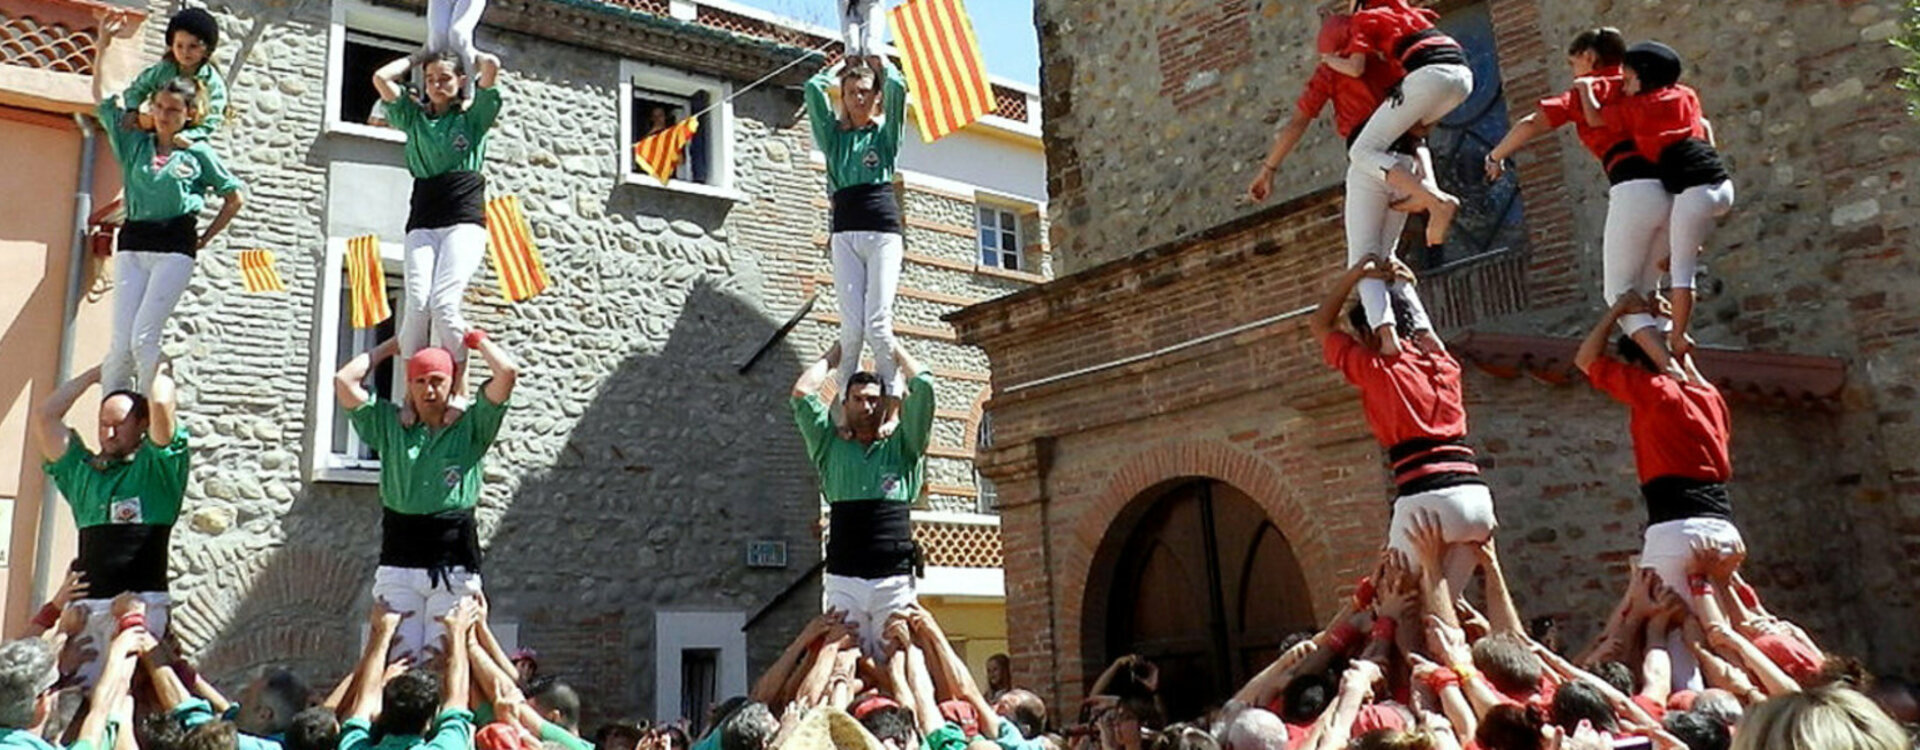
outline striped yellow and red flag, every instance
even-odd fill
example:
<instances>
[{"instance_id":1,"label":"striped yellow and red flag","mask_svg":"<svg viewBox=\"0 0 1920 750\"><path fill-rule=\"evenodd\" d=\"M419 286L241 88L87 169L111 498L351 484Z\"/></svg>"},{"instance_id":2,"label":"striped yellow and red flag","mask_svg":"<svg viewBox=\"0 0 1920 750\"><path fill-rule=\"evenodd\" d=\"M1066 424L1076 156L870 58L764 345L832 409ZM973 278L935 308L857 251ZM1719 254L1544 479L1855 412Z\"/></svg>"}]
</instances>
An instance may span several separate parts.
<instances>
[{"instance_id":1,"label":"striped yellow and red flag","mask_svg":"<svg viewBox=\"0 0 1920 750\"><path fill-rule=\"evenodd\" d=\"M371 235L348 239L346 263L349 278L351 303L350 324L355 328L371 328L388 319L392 314L385 288L385 277L378 237Z\"/></svg>"},{"instance_id":2,"label":"striped yellow and red flag","mask_svg":"<svg viewBox=\"0 0 1920 750\"><path fill-rule=\"evenodd\" d=\"M502 295L512 302L521 302L544 291L551 284L516 195L507 195L489 199L486 208L489 254L498 278Z\"/></svg>"},{"instance_id":3,"label":"striped yellow and red flag","mask_svg":"<svg viewBox=\"0 0 1920 750\"><path fill-rule=\"evenodd\" d=\"M978 120L993 109L993 95L978 43L962 0L909 0L889 13L917 113L923 142L933 142Z\"/></svg>"},{"instance_id":4,"label":"striped yellow and red flag","mask_svg":"<svg viewBox=\"0 0 1920 750\"><path fill-rule=\"evenodd\" d=\"M687 145L697 133L699 126L698 119L690 117L681 121L673 126L644 138L634 145L633 150L637 165L665 185L677 169Z\"/></svg>"},{"instance_id":5,"label":"striped yellow and red flag","mask_svg":"<svg viewBox=\"0 0 1920 750\"><path fill-rule=\"evenodd\" d=\"M274 255L268 251L260 249L241 250L239 257L239 266L242 274L245 292L253 294L272 292L285 292L286 288L277 271Z\"/></svg>"}]
</instances>

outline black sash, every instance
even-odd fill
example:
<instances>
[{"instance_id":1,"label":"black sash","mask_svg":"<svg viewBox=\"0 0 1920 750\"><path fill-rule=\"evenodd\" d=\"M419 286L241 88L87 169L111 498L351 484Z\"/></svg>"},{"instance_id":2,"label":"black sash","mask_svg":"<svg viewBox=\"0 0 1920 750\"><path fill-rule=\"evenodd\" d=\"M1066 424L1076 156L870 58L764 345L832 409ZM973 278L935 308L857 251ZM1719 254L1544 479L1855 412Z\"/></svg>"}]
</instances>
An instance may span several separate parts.
<instances>
[{"instance_id":1,"label":"black sash","mask_svg":"<svg viewBox=\"0 0 1920 750\"><path fill-rule=\"evenodd\" d=\"M1417 476L1402 482L1397 478L1426 465L1437 463L1475 463L1473 451L1463 439L1415 438L1398 443L1388 449L1389 464L1396 477L1397 489L1396 498L1462 485L1485 484L1477 471L1438 471Z\"/></svg>"},{"instance_id":2,"label":"black sash","mask_svg":"<svg viewBox=\"0 0 1920 750\"><path fill-rule=\"evenodd\" d=\"M1647 511L1649 525L1670 521L1702 517L1732 520L1732 509L1729 495L1723 483L1673 476L1663 476L1646 483L1641 488Z\"/></svg>"},{"instance_id":3,"label":"black sash","mask_svg":"<svg viewBox=\"0 0 1920 750\"><path fill-rule=\"evenodd\" d=\"M89 599L110 599L123 592L166 592L168 581L168 553L171 525L136 524L101 524L80 529L77 570L86 576Z\"/></svg>"},{"instance_id":4,"label":"black sash","mask_svg":"<svg viewBox=\"0 0 1920 750\"><path fill-rule=\"evenodd\" d=\"M383 534L379 564L384 566L428 570L431 584L438 586L443 584L450 569L458 567L479 573L481 556L474 510L468 508L423 515L406 514L383 508Z\"/></svg>"},{"instance_id":5,"label":"black sash","mask_svg":"<svg viewBox=\"0 0 1920 750\"><path fill-rule=\"evenodd\" d=\"M410 210L406 229L437 229L462 224L485 224L486 181L478 172L455 170L433 177L414 180L410 199Z\"/></svg>"},{"instance_id":6,"label":"black sash","mask_svg":"<svg viewBox=\"0 0 1920 750\"><path fill-rule=\"evenodd\" d=\"M1394 47L1394 57L1401 59L1404 71L1409 74L1422 67L1445 64L1460 65L1468 65L1468 60L1464 50L1457 42L1437 28L1430 28L1401 37ZM1436 37L1444 38L1446 42L1427 45L1409 55L1407 50L1422 41Z\"/></svg>"},{"instance_id":7,"label":"black sash","mask_svg":"<svg viewBox=\"0 0 1920 750\"><path fill-rule=\"evenodd\" d=\"M911 503L881 500L862 500L830 503L829 534L826 550L827 573L870 580L913 573L919 565L918 547L912 536Z\"/></svg>"},{"instance_id":8,"label":"black sash","mask_svg":"<svg viewBox=\"0 0 1920 750\"><path fill-rule=\"evenodd\" d=\"M1677 142L1663 149L1659 157L1660 178L1668 192L1676 195L1692 187L1717 184L1731 178L1720 157L1712 146L1699 139L1688 138Z\"/></svg>"},{"instance_id":9,"label":"black sash","mask_svg":"<svg viewBox=\"0 0 1920 750\"><path fill-rule=\"evenodd\" d=\"M119 231L118 246L121 251L135 251L180 254L192 257L197 254L198 237L196 216L192 212L168 219L148 221L128 221Z\"/></svg>"},{"instance_id":10,"label":"black sash","mask_svg":"<svg viewBox=\"0 0 1920 750\"><path fill-rule=\"evenodd\" d=\"M865 231L899 234L903 232L899 203L895 195L892 182L847 186L833 193L831 197L831 232Z\"/></svg>"},{"instance_id":11,"label":"black sash","mask_svg":"<svg viewBox=\"0 0 1920 750\"><path fill-rule=\"evenodd\" d=\"M1632 140L1623 140L1612 147L1601 157L1610 185L1618 185L1629 181L1645 179L1659 179L1661 175L1658 167L1636 151Z\"/></svg>"}]
</instances>

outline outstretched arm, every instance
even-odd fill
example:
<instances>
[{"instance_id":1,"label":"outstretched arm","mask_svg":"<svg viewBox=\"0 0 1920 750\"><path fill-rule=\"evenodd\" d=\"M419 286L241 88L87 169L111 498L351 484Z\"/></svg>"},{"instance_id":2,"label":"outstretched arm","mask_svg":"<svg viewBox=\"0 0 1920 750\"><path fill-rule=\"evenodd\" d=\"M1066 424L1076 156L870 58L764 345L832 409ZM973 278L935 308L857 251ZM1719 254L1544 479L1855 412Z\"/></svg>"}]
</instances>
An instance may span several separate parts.
<instances>
[{"instance_id":1,"label":"outstretched arm","mask_svg":"<svg viewBox=\"0 0 1920 750\"><path fill-rule=\"evenodd\" d=\"M471 710L471 666L468 648L478 610L472 599L464 599L444 617L447 644L446 667L442 712Z\"/></svg>"},{"instance_id":2,"label":"outstretched arm","mask_svg":"<svg viewBox=\"0 0 1920 750\"><path fill-rule=\"evenodd\" d=\"M1369 259L1347 269L1344 273L1338 276L1309 321L1310 329L1316 340L1324 341L1335 331L1342 307L1348 296L1361 279L1378 268L1377 261Z\"/></svg>"},{"instance_id":3,"label":"outstretched arm","mask_svg":"<svg viewBox=\"0 0 1920 750\"><path fill-rule=\"evenodd\" d=\"M982 734L987 737L999 737L999 715L980 691L970 672L930 613L916 606L908 615L915 635L920 646L928 655L931 670L949 697L962 700L973 706L978 717Z\"/></svg>"},{"instance_id":4,"label":"outstretched arm","mask_svg":"<svg viewBox=\"0 0 1920 750\"><path fill-rule=\"evenodd\" d=\"M91 748L105 748L108 724L116 707L129 693L131 681L140 655L153 648L156 642L144 627L135 626L122 631L114 637L107 648L106 663L92 691L88 710L77 735L76 747L82 742Z\"/></svg>"},{"instance_id":5,"label":"outstretched arm","mask_svg":"<svg viewBox=\"0 0 1920 750\"><path fill-rule=\"evenodd\" d=\"M392 356L399 350L396 339L388 339L370 351L356 356L340 369L335 375L336 401L341 409L351 411L370 401L372 397L363 386L364 380L375 365Z\"/></svg>"},{"instance_id":6,"label":"outstretched arm","mask_svg":"<svg viewBox=\"0 0 1920 750\"><path fill-rule=\"evenodd\" d=\"M35 409L33 419L34 433L44 460L50 462L57 460L67 452L70 432L64 422L65 415L82 394L100 380L100 367L91 368L63 384Z\"/></svg>"},{"instance_id":7,"label":"outstretched arm","mask_svg":"<svg viewBox=\"0 0 1920 750\"><path fill-rule=\"evenodd\" d=\"M376 600L373 607L367 643L360 662L356 668L355 687L356 694L348 718L370 719L380 713L382 706L383 677L390 643L398 627L401 616L387 607L385 602Z\"/></svg>"},{"instance_id":8,"label":"outstretched arm","mask_svg":"<svg viewBox=\"0 0 1920 750\"><path fill-rule=\"evenodd\" d=\"M1367 63L1366 53L1357 53L1346 55L1323 53L1320 58L1322 63L1340 74L1357 78L1364 74Z\"/></svg>"},{"instance_id":9,"label":"outstretched arm","mask_svg":"<svg viewBox=\"0 0 1920 750\"><path fill-rule=\"evenodd\" d=\"M1256 203L1265 201L1270 195L1273 179L1284 160L1297 145L1310 125L1312 117L1304 111L1296 109L1287 124L1277 133L1264 159L1260 170L1250 185L1246 196L1249 201Z\"/></svg>"},{"instance_id":10,"label":"outstretched arm","mask_svg":"<svg viewBox=\"0 0 1920 750\"><path fill-rule=\"evenodd\" d=\"M841 354L840 346L837 342L824 352L804 370L795 383L792 390L792 397L800 398L819 392L829 378L833 365L839 361Z\"/></svg>"},{"instance_id":11,"label":"outstretched arm","mask_svg":"<svg viewBox=\"0 0 1920 750\"><path fill-rule=\"evenodd\" d=\"M149 408L149 423L148 438L154 445L164 447L170 445L175 433L177 408L177 395L175 383L169 375L158 372L148 394Z\"/></svg>"},{"instance_id":12,"label":"outstretched arm","mask_svg":"<svg viewBox=\"0 0 1920 750\"><path fill-rule=\"evenodd\" d=\"M1520 119L1488 154L1485 161L1486 176L1489 182L1499 179L1505 171L1505 160L1508 159L1530 140L1553 130L1541 113L1536 111Z\"/></svg>"},{"instance_id":13,"label":"outstretched arm","mask_svg":"<svg viewBox=\"0 0 1920 750\"><path fill-rule=\"evenodd\" d=\"M1591 368L1604 354L1606 345L1611 333L1620 317L1646 305L1635 292L1627 292L1618 297L1615 303L1596 323L1582 343L1575 356L1575 365L1584 373L1589 372Z\"/></svg>"},{"instance_id":14,"label":"outstretched arm","mask_svg":"<svg viewBox=\"0 0 1920 750\"><path fill-rule=\"evenodd\" d=\"M1526 635L1525 625L1513 600L1499 561L1494 539L1490 537L1474 548L1479 557L1485 580L1485 590L1490 628L1493 633L1509 633L1522 636Z\"/></svg>"}]
</instances>

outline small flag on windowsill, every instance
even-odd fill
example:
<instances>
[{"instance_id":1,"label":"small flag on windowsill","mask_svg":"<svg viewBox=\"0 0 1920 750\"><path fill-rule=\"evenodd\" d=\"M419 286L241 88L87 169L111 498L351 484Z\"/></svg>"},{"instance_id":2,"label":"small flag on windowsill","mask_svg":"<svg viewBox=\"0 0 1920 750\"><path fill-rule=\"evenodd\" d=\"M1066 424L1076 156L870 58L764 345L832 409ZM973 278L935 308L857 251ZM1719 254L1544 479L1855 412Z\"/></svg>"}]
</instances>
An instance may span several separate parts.
<instances>
[{"instance_id":1,"label":"small flag on windowsill","mask_svg":"<svg viewBox=\"0 0 1920 750\"><path fill-rule=\"evenodd\" d=\"M499 280L500 290L504 297L516 304L543 292L551 284L541 257L534 244L529 225L523 213L518 196L506 195L489 200L486 207L489 255Z\"/></svg>"},{"instance_id":2,"label":"small flag on windowsill","mask_svg":"<svg viewBox=\"0 0 1920 750\"><path fill-rule=\"evenodd\" d=\"M909 0L889 12L924 142L933 142L980 119L993 109L993 95L975 33L962 0Z\"/></svg>"},{"instance_id":3,"label":"small flag on windowsill","mask_svg":"<svg viewBox=\"0 0 1920 750\"><path fill-rule=\"evenodd\" d=\"M385 290L385 277L378 238L372 234L348 240L346 262L349 278L351 297L350 324L359 329L371 328L388 319L392 314Z\"/></svg>"},{"instance_id":4,"label":"small flag on windowsill","mask_svg":"<svg viewBox=\"0 0 1920 750\"><path fill-rule=\"evenodd\" d=\"M678 167L686 147L698 131L699 121L695 118L687 118L671 127L650 135L635 143L633 150L637 165L665 186Z\"/></svg>"},{"instance_id":5,"label":"small flag on windowsill","mask_svg":"<svg viewBox=\"0 0 1920 750\"><path fill-rule=\"evenodd\" d=\"M286 288L277 270L274 255L269 251L258 249L242 250L239 255L239 266L242 273L245 291L250 294L256 294L272 292L284 293Z\"/></svg>"}]
</instances>

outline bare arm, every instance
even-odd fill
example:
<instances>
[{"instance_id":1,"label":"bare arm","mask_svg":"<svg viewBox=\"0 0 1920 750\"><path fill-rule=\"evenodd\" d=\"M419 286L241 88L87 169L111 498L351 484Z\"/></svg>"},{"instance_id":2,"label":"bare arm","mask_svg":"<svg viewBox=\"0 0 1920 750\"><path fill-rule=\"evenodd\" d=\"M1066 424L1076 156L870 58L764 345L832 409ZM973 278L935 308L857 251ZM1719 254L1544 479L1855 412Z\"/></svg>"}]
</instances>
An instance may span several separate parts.
<instances>
[{"instance_id":1,"label":"bare arm","mask_svg":"<svg viewBox=\"0 0 1920 750\"><path fill-rule=\"evenodd\" d=\"M350 411L358 408L372 399L363 383L368 374L377 363L395 355L398 350L397 340L388 339L369 352L361 354L352 359L337 372L335 378L336 400L341 409Z\"/></svg>"},{"instance_id":2,"label":"bare arm","mask_svg":"<svg viewBox=\"0 0 1920 750\"><path fill-rule=\"evenodd\" d=\"M95 51L92 69L94 73L91 77L91 89L95 104L102 102L120 88L115 81L109 81L107 76L100 73L108 68L100 63L114 39L124 30L126 23L124 15L118 10L109 12L96 11ZM108 128L115 127L116 123L103 123ZM140 103L136 102L131 105L137 108Z\"/></svg>"},{"instance_id":3,"label":"bare arm","mask_svg":"<svg viewBox=\"0 0 1920 750\"><path fill-rule=\"evenodd\" d=\"M496 404L504 404L509 399L517 381L518 371L517 363L504 348L494 343L490 337L477 336L477 350L488 365L490 375L482 394L490 401Z\"/></svg>"},{"instance_id":4,"label":"bare arm","mask_svg":"<svg viewBox=\"0 0 1920 750\"><path fill-rule=\"evenodd\" d=\"M390 103L399 99L403 93L403 86L399 81L408 75L414 61L409 57L402 57L388 63L377 70L373 77L373 84L382 101Z\"/></svg>"},{"instance_id":5,"label":"bare arm","mask_svg":"<svg viewBox=\"0 0 1920 750\"><path fill-rule=\"evenodd\" d=\"M243 191L236 189L222 195L222 206L214 219L199 237L196 244L196 248L203 249L229 225L245 203Z\"/></svg>"},{"instance_id":6,"label":"bare arm","mask_svg":"<svg viewBox=\"0 0 1920 750\"><path fill-rule=\"evenodd\" d=\"M390 643L399 624L400 616L386 607L384 602L376 601L373 608L372 621L365 650L356 671L354 704L348 718L358 718L370 720L380 712L386 661Z\"/></svg>"},{"instance_id":7,"label":"bare arm","mask_svg":"<svg viewBox=\"0 0 1920 750\"><path fill-rule=\"evenodd\" d=\"M1536 111L1520 119L1488 154L1486 158L1486 174L1489 181L1497 180L1505 171L1504 161L1508 159L1530 140L1553 130L1541 113Z\"/></svg>"},{"instance_id":8,"label":"bare arm","mask_svg":"<svg viewBox=\"0 0 1920 750\"><path fill-rule=\"evenodd\" d=\"M1619 318L1637 306L1645 306L1636 293L1628 292L1620 296L1589 332L1575 355L1575 365L1584 373L1589 372L1591 368L1604 354L1607 342Z\"/></svg>"},{"instance_id":9,"label":"bare arm","mask_svg":"<svg viewBox=\"0 0 1920 750\"><path fill-rule=\"evenodd\" d=\"M1336 329L1338 319L1347 297L1362 278L1375 269L1377 265L1375 261L1369 260L1350 267L1342 274L1338 276L1309 321L1310 329L1316 340L1324 342Z\"/></svg>"},{"instance_id":10,"label":"bare arm","mask_svg":"<svg viewBox=\"0 0 1920 750\"><path fill-rule=\"evenodd\" d=\"M468 647L477 613L477 606L470 598L462 601L444 618L448 648L442 711L469 711L471 704L471 666Z\"/></svg>"},{"instance_id":11,"label":"bare arm","mask_svg":"<svg viewBox=\"0 0 1920 750\"><path fill-rule=\"evenodd\" d=\"M120 632L108 645L107 661L93 689L88 711L82 722L76 739L90 743L95 748L103 746L108 722L119 701L129 694L130 681L136 669L139 656L154 646L154 641L144 628L136 627Z\"/></svg>"},{"instance_id":12,"label":"bare arm","mask_svg":"<svg viewBox=\"0 0 1920 750\"><path fill-rule=\"evenodd\" d=\"M169 375L158 372L148 394L149 408L149 423L148 438L154 445L164 447L170 445L175 433L177 408L177 391L175 383Z\"/></svg>"},{"instance_id":13,"label":"bare arm","mask_svg":"<svg viewBox=\"0 0 1920 750\"><path fill-rule=\"evenodd\" d=\"M1294 673L1294 667L1320 647L1312 639L1304 640L1290 648L1252 678L1231 699L1250 706L1263 706L1282 690Z\"/></svg>"},{"instance_id":14,"label":"bare arm","mask_svg":"<svg viewBox=\"0 0 1920 750\"><path fill-rule=\"evenodd\" d=\"M83 393L100 380L100 367L91 368L63 384L35 409L33 419L34 432L44 460L50 462L58 460L68 449L69 430L64 422L65 415Z\"/></svg>"},{"instance_id":15,"label":"bare arm","mask_svg":"<svg viewBox=\"0 0 1920 750\"><path fill-rule=\"evenodd\" d=\"M902 346L897 339L891 350L901 377L904 381L910 379L923 371L923 366L917 359L913 357L906 347Z\"/></svg>"},{"instance_id":16,"label":"bare arm","mask_svg":"<svg viewBox=\"0 0 1920 750\"><path fill-rule=\"evenodd\" d=\"M772 706L785 701L782 689L810 651L812 646L826 630L828 614L824 613L808 623L770 668L765 671L755 683L750 693L751 700Z\"/></svg>"},{"instance_id":17,"label":"bare arm","mask_svg":"<svg viewBox=\"0 0 1920 750\"><path fill-rule=\"evenodd\" d=\"M1247 197L1250 202L1262 202L1269 197L1273 179L1281 165L1302 138L1310 125L1312 117L1296 108L1287 124L1277 132L1258 173L1249 188Z\"/></svg>"},{"instance_id":18,"label":"bare arm","mask_svg":"<svg viewBox=\"0 0 1920 750\"><path fill-rule=\"evenodd\" d=\"M1325 724L1323 733L1318 739L1315 747L1321 750L1340 750L1346 748L1351 737L1352 727L1368 697L1373 683L1382 677L1380 666L1370 661L1360 659L1354 661L1342 675L1331 718Z\"/></svg>"},{"instance_id":19,"label":"bare arm","mask_svg":"<svg viewBox=\"0 0 1920 750\"><path fill-rule=\"evenodd\" d=\"M477 71L477 76L475 82L478 87L491 88L497 84L501 64L498 57L489 53L477 53L474 60Z\"/></svg>"},{"instance_id":20,"label":"bare arm","mask_svg":"<svg viewBox=\"0 0 1920 750\"><path fill-rule=\"evenodd\" d=\"M1495 633L1509 633L1522 636L1526 635L1525 625L1512 598L1498 558L1494 539L1490 537L1476 548L1485 579L1485 594L1491 631Z\"/></svg>"},{"instance_id":21,"label":"bare arm","mask_svg":"<svg viewBox=\"0 0 1920 750\"><path fill-rule=\"evenodd\" d=\"M841 353L841 346L837 342L823 353L804 370L794 384L791 395L795 398L801 398L819 392L829 378L833 365L839 361Z\"/></svg>"},{"instance_id":22,"label":"bare arm","mask_svg":"<svg viewBox=\"0 0 1920 750\"><path fill-rule=\"evenodd\" d=\"M1356 53L1349 55L1340 55L1328 53L1323 53L1320 57L1321 62L1340 74L1356 78L1362 76L1366 70L1367 61L1365 53Z\"/></svg>"},{"instance_id":23,"label":"bare arm","mask_svg":"<svg viewBox=\"0 0 1920 750\"><path fill-rule=\"evenodd\" d=\"M978 717L983 735L989 737L999 737L999 717L993 706L984 697L964 662L953 649L950 642L929 613L917 607L911 611L910 619L920 646L928 653L932 671L951 697L961 699L973 706Z\"/></svg>"}]
</instances>

